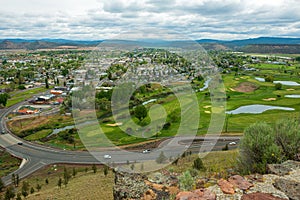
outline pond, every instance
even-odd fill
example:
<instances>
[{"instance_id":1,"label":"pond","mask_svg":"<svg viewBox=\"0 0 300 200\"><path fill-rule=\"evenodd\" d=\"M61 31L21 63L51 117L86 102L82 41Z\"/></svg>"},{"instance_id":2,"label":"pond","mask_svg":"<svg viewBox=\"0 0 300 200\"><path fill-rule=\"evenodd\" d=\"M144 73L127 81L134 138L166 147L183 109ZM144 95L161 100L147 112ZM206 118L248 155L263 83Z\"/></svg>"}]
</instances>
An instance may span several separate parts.
<instances>
[{"instance_id":1,"label":"pond","mask_svg":"<svg viewBox=\"0 0 300 200\"><path fill-rule=\"evenodd\" d=\"M76 127L73 125L69 125L71 126L66 126L62 128L53 129L52 133L47 136L48 137L53 136L51 135L57 134L62 131L68 130Z\"/></svg>"},{"instance_id":2,"label":"pond","mask_svg":"<svg viewBox=\"0 0 300 200\"><path fill-rule=\"evenodd\" d=\"M272 82L276 84L277 83L281 83L282 85L291 86L300 86L300 84L294 81L274 81Z\"/></svg>"},{"instance_id":3,"label":"pond","mask_svg":"<svg viewBox=\"0 0 300 200\"><path fill-rule=\"evenodd\" d=\"M285 97L290 98L300 98L300 95L294 94L290 94L292 95L285 95Z\"/></svg>"},{"instance_id":4,"label":"pond","mask_svg":"<svg viewBox=\"0 0 300 200\"><path fill-rule=\"evenodd\" d=\"M203 91L209 87L209 84L211 80L210 78L208 79L204 82L204 86L203 87L199 89L199 91Z\"/></svg>"},{"instance_id":5,"label":"pond","mask_svg":"<svg viewBox=\"0 0 300 200\"><path fill-rule=\"evenodd\" d=\"M295 110L294 108L284 107L277 106L261 105L259 104L256 104L252 105L242 106L236 109L231 111L228 111L225 113L230 114L239 114L246 113L255 114L259 114L264 112L268 110L282 110L291 111Z\"/></svg>"},{"instance_id":6,"label":"pond","mask_svg":"<svg viewBox=\"0 0 300 200\"><path fill-rule=\"evenodd\" d=\"M300 86L300 84L294 81L273 81L274 84L279 83L283 84L281 85L290 86ZM264 78L256 77L255 78L255 79L261 82L265 82L265 79Z\"/></svg>"},{"instance_id":7,"label":"pond","mask_svg":"<svg viewBox=\"0 0 300 200\"><path fill-rule=\"evenodd\" d=\"M154 102L158 100L156 99L151 99L147 101L142 103L142 105L146 105L152 102Z\"/></svg>"}]
</instances>

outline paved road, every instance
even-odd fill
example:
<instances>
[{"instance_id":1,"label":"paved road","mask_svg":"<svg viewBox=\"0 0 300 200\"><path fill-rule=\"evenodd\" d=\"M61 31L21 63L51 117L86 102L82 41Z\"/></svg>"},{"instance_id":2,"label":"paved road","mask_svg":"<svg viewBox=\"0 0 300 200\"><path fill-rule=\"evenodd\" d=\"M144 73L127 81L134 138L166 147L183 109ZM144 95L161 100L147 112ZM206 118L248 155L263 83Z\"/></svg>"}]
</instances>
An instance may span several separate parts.
<instances>
[{"instance_id":1,"label":"paved road","mask_svg":"<svg viewBox=\"0 0 300 200\"><path fill-rule=\"evenodd\" d=\"M23 103L20 103L8 108L0 110L0 116L1 120L0 125L0 130L8 133L0 136L0 145L6 149L10 153L15 156L23 159L25 164L13 173L18 174L20 178L23 178L43 167L50 164L61 163L85 164L104 163L125 163L128 161L135 161L139 162L155 160L162 150L167 157L176 157L186 150L196 152L207 152L211 150L220 150L227 143L231 141L239 141L240 137L220 137L220 138L212 136L204 138L205 137L197 137L198 142L191 144L192 138L182 138L184 137L171 138L165 141L155 150L148 154L144 154L139 151L134 152L122 151L118 148L102 149L96 150L92 152L80 152L59 150L24 141L10 133L6 126L5 116L22 104ZM3 182L7 185L11 183L11 174L10 174L2 178ZM103 156L108 154L113 158L109 159L104 159ZM22 145L17 143L22 142ZM201 141L205 139L205 142Z\"/></svg>"}]
</instances>

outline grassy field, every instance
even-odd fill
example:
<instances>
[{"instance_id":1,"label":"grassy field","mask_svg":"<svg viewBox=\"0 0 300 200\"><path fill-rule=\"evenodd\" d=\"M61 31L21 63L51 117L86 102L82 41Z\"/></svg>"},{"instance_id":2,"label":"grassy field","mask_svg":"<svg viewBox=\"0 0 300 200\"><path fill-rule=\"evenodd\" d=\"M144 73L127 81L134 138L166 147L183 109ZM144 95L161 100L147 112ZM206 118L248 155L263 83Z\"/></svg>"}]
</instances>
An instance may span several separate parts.
<instances>
[{"instance_id":1,"label":"grassy field","mask_svg":"<svg viewBox=\"0 0 300 200\"><path fill-rule=\"evenodd\" d=\"M29 184L29 190L32 186L35 191L34 193L29 195L26 199L30 200L51 199L63 200L67 199L90 200L96 199L103 200L112 200L113 198L112 190L113 184L113 180L114 176L111 170L105 178L102 166L97 166L97 172L94 174L91 166L69 165L51 165L42 169L25 179ZM67 171L71 176L69 182L66 187L63 183L60 189L58 186L59 177L63 179L64 167L66 167ZM16 193L20 192L22 187L22 180L20 186L16 188ZM41 187L40 192L36 188L38 183ZM73 176L73 168L76 172L77 175ZM48 184L46 184L46 179L48 179Z\"/></svg>"},{"instance_id":2,"label":"grassy field","mask_svg":"<svg viewBox=\"0 0 300 200\"><path fill-rule=\"evenodd\" d=\"M21 160L12 156L1 148L0 149L0 177L4 176L16 170L19 166L21 162Z\"/></svg>"},{"instance_id":3,"label":"grassy field","mask_svg":"<svg viewBox=\"0 0 300 200\"><path fill-rule=\"evenodd\" d=\"M36 172L25 179L29 184L29 188L33 187L35 191L34 193L29 195L26 199L30 200L51 199L63 200L66 199L91 200L95 199L104 200L112 200L113 196L114 174L110 169L107 176L104 175L103 166L97 166L97 172L94 173L91 165L67 165L60 164L48 166ZM211 152L201 159L206 169L202 171L197 171L198 177L225 178L228 176L228 170L235 170L237 160L238 152L237 150L231 150L227 151L223 151ZM167 166L162 170L167 170L171 172L175 172L179 174L193 168L193 161L198 157L197 153L193 155L188 155L179 159L178 163ZM66 187L63 183L60 189L58 186L58 180L64 177L64 168L66 168L67 172L71 177ZM21 190L23 179L16 189L16 193L20 192ZM36 188L37 184L41 186L40 192ZM135 163L135 168L139 169L139 163ZM73 177L73 170L77 173ZM152 172L146 174L151 177ZM46 179L48 180L48 184L46 184ZM208 183L206 186L210 186Z\"/></svg>"},{"instance_id":4,"label":"grassy field","mask_svg":"<svg viewBox=\"0 0 300 200\"><path fill-rule=\"evenodd\" d=\"M36 88L28 90L26 90L22 92L13 92L9 94L12 97L8 99L6 107L8 107L23 101L29 98L30 98L36 94L49 90L43 87L39 87L41 88Z\"/></svg>"}]
</instances>

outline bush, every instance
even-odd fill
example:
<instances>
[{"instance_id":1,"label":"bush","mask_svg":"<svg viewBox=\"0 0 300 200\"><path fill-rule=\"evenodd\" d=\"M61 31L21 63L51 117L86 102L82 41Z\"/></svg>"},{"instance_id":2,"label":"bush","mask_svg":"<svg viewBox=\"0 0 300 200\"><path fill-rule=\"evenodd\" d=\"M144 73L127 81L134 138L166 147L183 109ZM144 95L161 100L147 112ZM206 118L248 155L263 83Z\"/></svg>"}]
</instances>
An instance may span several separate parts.
<instances>
[{"instance_id":1,"label":"bush","mask_svg":"<svg viewBox=\"0 0 300 200\"><path fill-rule=\"evenodd\" d=\"M205 170L205 167L201 159L201 158L198 157L198 158L194 160L193 168L199 170Z\"/></svg>"},{"instance_id":2,"label":"bush","mask_svg":"<svg viewBox=\"0 0 300 200\"><path fill-rule=\"evenodd\" d=\"M276 91L277 90L281 90L282 88L282 84L280 83L276 83L275 86Z\"/></svg>"},{"instance_id":3,"label":"bush","mask_svg":"<svg viewBox=\"0 0 300 200\"><path fill-rule=\"evenodd\" d=\"M253 173L257 172L258 173L266 173L266 164L272 163L276 163L280 162L281 156L281 152L279 147L275 144L275 140L272 128L268 124L260 122L261 123L256 123L252 125L245 129L244 136L241 140L240 145L240 161L241 167L240 169L242 173L249 173L249 172Z\"/></svg>"},{"instance_id":4,"label":"bush","mask_svg":"<svg viewBox=\"0 0 300 200\"><path fill-rule=\"evenodd\" d=\"M265 78L265 82L273 82L274 81L274 77L270 75L267 75Z\"/></svg>"},{"instance_id":5,"label":"bush","mask_svg":"<svg viewBox=\"0 0 300 200\"><path fill-rule=\"evenodd\" d=\"M190 173L189 171L185 171L179 178L179 185L181 190L188 191L192 190L194 182L193 178Z\"/></svg>"},{"instance_id":6,"label":"bush","mask_svg":"<svg viewBox=\"0 0 300 200\"><path fill-rule=\"evenodd\" d=\"M299 154L300 150L300 122L296 119L294 119L290 118L292 119L287 119L281 120L276 123L274 132L275 142L281 149L283 155L283 159L286 160L296 160L297 158L297 154Z\"/></svg>"}]
</instances>

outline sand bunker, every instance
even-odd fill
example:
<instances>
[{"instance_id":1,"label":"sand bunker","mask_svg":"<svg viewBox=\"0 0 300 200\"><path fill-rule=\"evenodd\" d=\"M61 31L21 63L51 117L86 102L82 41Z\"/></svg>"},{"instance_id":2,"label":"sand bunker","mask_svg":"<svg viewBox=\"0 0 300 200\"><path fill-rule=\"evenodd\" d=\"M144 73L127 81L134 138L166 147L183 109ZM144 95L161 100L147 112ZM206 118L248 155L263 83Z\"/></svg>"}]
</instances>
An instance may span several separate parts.
<instances>
[{"instance_id":1,"label":"sand bunker","mask_svg":"<svg viewBox=\"0 0 300 200\"><path fill-rule=\"evenodd\" d=\"M249 82L243 82L241 83L235 88L234 89L239 92L252 92L256 90L257 88L258 90L258 86L253 83Z\"/></svg>"}]
</instances>

